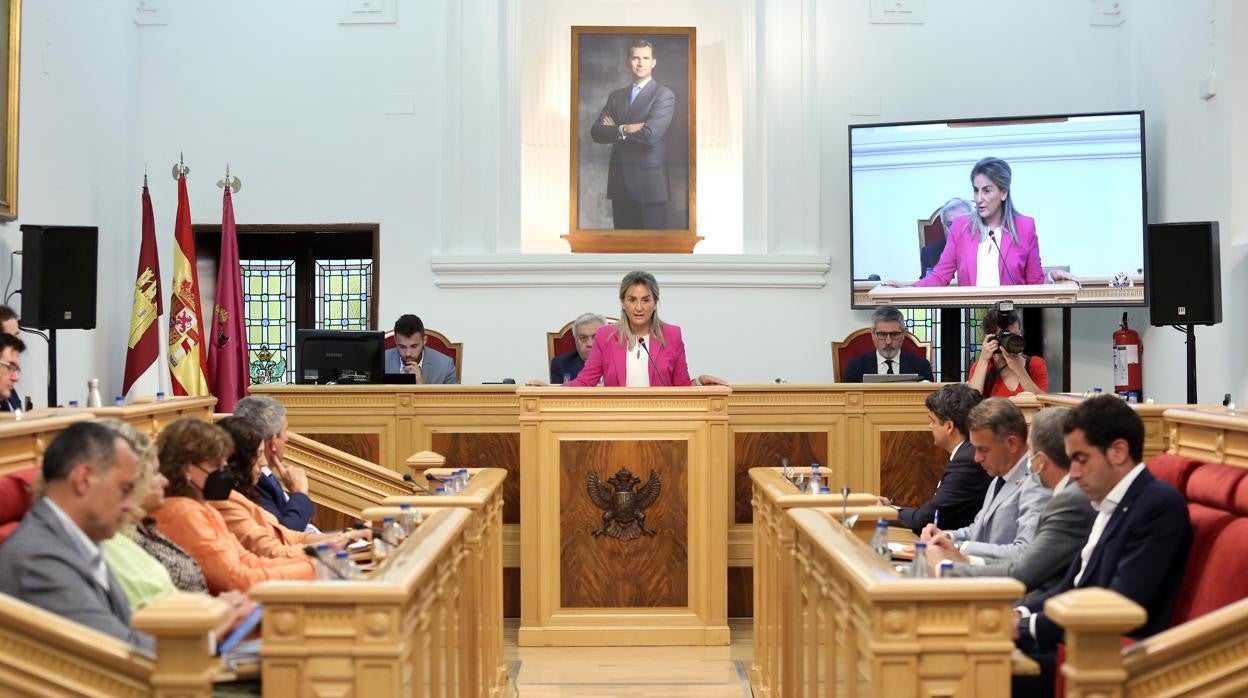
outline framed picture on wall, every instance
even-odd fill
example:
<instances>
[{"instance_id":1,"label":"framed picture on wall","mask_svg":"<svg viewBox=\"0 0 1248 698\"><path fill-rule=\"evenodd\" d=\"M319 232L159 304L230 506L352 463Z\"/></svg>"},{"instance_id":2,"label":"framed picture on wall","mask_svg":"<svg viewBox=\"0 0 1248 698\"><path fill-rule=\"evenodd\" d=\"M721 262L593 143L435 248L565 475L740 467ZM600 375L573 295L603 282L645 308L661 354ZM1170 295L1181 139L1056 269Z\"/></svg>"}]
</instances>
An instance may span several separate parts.
<instances>
[{"instance_id":1,"label":"framed picture on wall","mask_svg":"<svg viewBox=\"0 0 1248 698\"><path fill-rule=\"evenodd\" d=\"M692 27L576 27L571 27L570 220L568 240L573 252L690 252L701 238L696 235L696 29Z\"/></svg>"},{"instance_id":2,"label":"framed picture on wall","mask_svg":"<svg viewBox=\"0 0 1248 698\"><path fill-rule=\"evenodd\" d=\"M17 150L18 142L20 33L21 27L21 0L0 0L0 13L9 20L0 51L0 77L3 81L3 93L6 99L3 115L3 142L0 146L0 174L3 178L3 186L0 192L0 219L14 219L17 215Z\"/></svg>"}]
</instances>

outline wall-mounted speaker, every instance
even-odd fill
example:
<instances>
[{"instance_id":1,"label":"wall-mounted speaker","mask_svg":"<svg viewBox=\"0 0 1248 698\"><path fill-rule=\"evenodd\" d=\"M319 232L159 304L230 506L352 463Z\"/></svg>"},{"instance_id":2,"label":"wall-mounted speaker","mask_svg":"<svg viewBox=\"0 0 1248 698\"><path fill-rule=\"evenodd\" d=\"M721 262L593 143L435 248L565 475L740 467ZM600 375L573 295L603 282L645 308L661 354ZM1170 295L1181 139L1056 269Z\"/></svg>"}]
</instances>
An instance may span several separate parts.
<instances>
[{"instance_id":1,"label":"wall-mounted speaker","mask_svg":"<svg viewBox=\"0 0 1248 698\"><path fill-rule=\"evenodd\" d=\"M1152 325L1213 325L1222 322L1219 231L1217 222L1151 224L1147 226L1145 281L1149 298L1150 321Z\"/></svg>"},{"instance_id":2,"label":"wall-mounted speaker","mask_svg":"<svg viewBox=\"0 0 1248 698\"><path fill-rule=\"evenodd\" d=\"M23 225L21 322L24 326L45 329L95 329L96 323L98 228L83 226Z\"/></svg>"}]
</instances>

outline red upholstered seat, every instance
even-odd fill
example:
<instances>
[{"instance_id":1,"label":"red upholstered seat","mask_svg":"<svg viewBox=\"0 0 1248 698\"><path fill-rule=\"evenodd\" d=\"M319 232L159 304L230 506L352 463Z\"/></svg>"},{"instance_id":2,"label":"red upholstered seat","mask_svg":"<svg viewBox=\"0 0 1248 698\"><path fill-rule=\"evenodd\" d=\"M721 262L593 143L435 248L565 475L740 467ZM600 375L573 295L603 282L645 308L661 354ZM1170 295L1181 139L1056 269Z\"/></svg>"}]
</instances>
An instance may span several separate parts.
<instances>
[{"instance_id":1,"label":"red upholstered seat","mask_svg":"<svg viewBox=\"0 0 1248 698\"><path fill-rule=\"evenodd\" d=\"M833 358L834 382L839 382L844 374L849 361L876 350L871 336L872 328L862 328L851 333L841 342L831 342ZM919 342L914 335L907 331L903 340L901 351L908 353L930 361L931 343Z\"/></svg>"},{"instance_id":2,"label":"red upholstered seat","mask_svg":"<svg viewBox=\"0 0 1248 698\"><path fill-rule=\"evenodd\" d=\"M0 545L2 545L17 527L21 520L32 504L32 494L34 485L40 474L40 468L32 467L10 473L0 478Z\"/></svg>"},{"instance_id":3,"label":"red upholstered seat","mask_svg":"<svg viewBox=\"0 0 1248 698\"><path fill-rule=\"evenodd\" d=\"M452 342L444 335L439 332L425 328L425 342L427 346L449 357L454 361L456 372L456 379L462 381L462 365L463 343ZM394 331L390 330L385 333L385 349L389 350L395 348Z\"/></svg>"},{"instance_id":4,"label":"red upholstered seat","mask_svg":"<svg viewBox=\"0 0 1248 698\"><path fill-rule=\"evenodd\" d=\"M574 320L569 322L554 332L547 332L547 347L548 351L547 364L557 356L569 353L577 349L572 328ZM617 322L617 318L605 317L608 324Z\"/></svg>"},{"instance_id":5,"label":"red upholstered seat","mask_svg":"<svg viewBox=\"0 0 1248 698\"><path fill-rule=\"evenodd\" d=\"M1188 478L1195 469L1203 462L1189 457L1165 453L1152 457L1147 462L1147 466L1154 476L1168 482L1181 492L1185 492Z\"/></svg>"}]
</instances>

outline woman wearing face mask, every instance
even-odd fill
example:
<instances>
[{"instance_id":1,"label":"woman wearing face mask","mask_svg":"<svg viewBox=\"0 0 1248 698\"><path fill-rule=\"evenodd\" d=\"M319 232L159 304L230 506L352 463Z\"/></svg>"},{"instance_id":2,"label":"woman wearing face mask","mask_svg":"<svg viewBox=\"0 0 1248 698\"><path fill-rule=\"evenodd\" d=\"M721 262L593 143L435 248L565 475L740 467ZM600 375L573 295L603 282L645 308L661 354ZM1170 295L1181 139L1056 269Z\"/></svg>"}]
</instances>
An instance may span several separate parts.
<instances>
[{"instance_id":1,"label":"woman wearing face mask","mask_svg":"<svg viewBox=\"0 0 1248 698\"><path fill-rule=\"evenodd\" d=\"M228 499L233 486L233 477L228 469L223 469L233 447L230 437L223 429L196 418L186 417L169 424L158 437L160 473L168 479L166 502L152 514L165 534L194 557L203 570L209 589L213 593L229 590L246 591L257 582L269 579L315 579L315 570L312 559L271 558L261 557L245 549L230 531L223 518L208 502Z\"/></svg>"},{"instance_id":2,"label":"woman wearing face mask","mask_svg":"<svg viewBox=\"0 0 1248 698\"><path fill-rule=\"evenodd\" d=\"M260 474L260 460L265 437L258 427L250 421L231 416L219 421L218 425L230 435L234 445L232 454L226 459L234 482L228 499L211 501L211 505L221 514L229 529L246 549L262 557L306 558L305 545L327 542L338 548L355 539L367 537L368 532L364 530L341 533L320 533L312 534L290 530L281 525L273 514L261 507L256 487Z\"/></svg>"}]
</instances>

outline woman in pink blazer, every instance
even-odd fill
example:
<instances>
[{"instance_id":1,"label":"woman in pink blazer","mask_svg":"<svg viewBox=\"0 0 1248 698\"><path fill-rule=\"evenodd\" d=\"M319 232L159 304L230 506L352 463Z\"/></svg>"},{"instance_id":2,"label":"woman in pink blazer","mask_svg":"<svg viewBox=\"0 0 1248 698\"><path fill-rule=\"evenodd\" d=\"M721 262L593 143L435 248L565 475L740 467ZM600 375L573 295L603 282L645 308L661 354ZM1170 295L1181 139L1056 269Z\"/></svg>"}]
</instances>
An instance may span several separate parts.
<instances>
[{"instance_id":1,"label":"woman in pink blazer","mask_svg":"<svg viewBox=\"0 0 1248 698\"><path fill-rule=\"evenodd\" d=\"M959 286L982 285L977 277L977 261L981 245L989 245L998 257L998 285L1031 285L1044 283L1045 276L1042 270L1034 219L1020 214L1014 210L1010 189L1012 175L1009 165L999 158L988 157L978 161L971 171L975 208L970 215L954 218L944 251L935 267L923 278L912 284L917 287L946 286L956 277Z\"/></svg>"},{"instance_id":2,"label":"woman in pink blazer","mask_svg":"<svg viewBox=\"0 0 1248 698\"><path fill-rule=\"evenodd\" d=\"M587 387L602 384L609 387L719 385L727 384L715 376L703 375L691 380L688 369L681 331L678 326L660 321L657 312L659 289L656 278L647 272L635 271L625 275L620 285L621 319L616 323L599 328L584 367L575 379L562 385Z\"/></svg>"}]
</instances>

